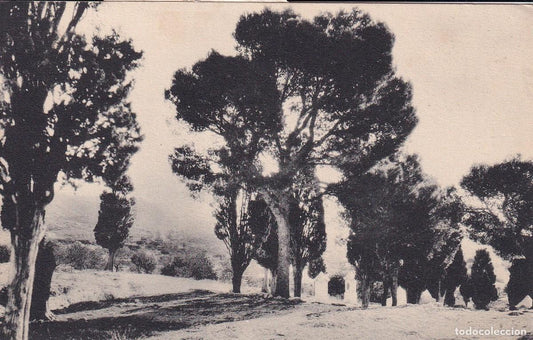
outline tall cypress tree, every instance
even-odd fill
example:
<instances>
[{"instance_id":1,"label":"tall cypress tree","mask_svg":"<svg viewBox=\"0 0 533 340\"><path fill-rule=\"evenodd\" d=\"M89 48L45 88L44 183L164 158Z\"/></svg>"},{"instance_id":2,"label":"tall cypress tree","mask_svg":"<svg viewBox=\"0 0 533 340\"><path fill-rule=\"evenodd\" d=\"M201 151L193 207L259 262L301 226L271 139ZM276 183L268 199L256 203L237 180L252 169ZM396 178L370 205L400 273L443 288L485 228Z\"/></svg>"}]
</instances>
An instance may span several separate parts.
<instances>
[{"instance_id":1,"label":"tall cypress tree","mask_svg":"<svg viewBox=\"0 0 533 340\"><path fill-rule=\"evenodd\" d=\"M472 298L475 305L476 309L487 309L488 304L492 301L497 300L498 296L495 285L496 277L494 273L494 268L491 261L489 253L484 249L477 250L471 272Z\"/></svg>"},{"instance_id":2,"label":"tall cypress tree","mask_svg":"<svg viewBox=\"0 0 533 340\"><path fill-rule=\"evenodd\" d=\"M444 302L445 305L453 307L455 304L455 298L454 294L457 288L467 280L467 271L466 264L463 253L462 248L459 248L455 255L453 262L448 266L444 279L442 283L442 287L445 295Z\"/></svg>"}]
</instances>

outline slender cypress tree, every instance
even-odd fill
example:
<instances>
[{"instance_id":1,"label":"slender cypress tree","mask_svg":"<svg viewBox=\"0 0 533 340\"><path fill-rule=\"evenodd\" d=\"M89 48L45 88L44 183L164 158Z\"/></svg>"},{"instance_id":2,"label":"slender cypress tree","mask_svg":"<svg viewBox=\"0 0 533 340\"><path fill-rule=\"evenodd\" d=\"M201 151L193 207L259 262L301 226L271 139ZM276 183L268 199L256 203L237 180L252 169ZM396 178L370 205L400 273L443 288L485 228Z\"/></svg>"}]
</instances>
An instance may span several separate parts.
<instances>
[{"instance_id":1,"label":"slender cypress tree","mask_svg":"<svg viewBox=\"0 0 533 340\"><path fill-rule=\"evenodd\" d=\"M472 298L476 309L487 309L488 304L492 301L497 300L498 296L495 285L496 277L494 273L494 268L491 261L489 253L484 249L476 251L476 253L471 272Z\"/></svg>"}]
</instances>

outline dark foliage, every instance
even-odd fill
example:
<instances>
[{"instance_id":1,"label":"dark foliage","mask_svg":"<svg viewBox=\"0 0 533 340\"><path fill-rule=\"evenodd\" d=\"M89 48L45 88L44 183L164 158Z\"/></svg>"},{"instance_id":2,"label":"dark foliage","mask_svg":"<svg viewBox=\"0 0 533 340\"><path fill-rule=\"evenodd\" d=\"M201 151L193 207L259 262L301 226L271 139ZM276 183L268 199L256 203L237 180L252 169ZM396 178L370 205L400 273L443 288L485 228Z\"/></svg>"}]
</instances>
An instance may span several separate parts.
<instances>
[{"instance_id":1,"label":"dark foliage","mask_svg":"<svg viewBox=\"0 0 533 340\"><path fill-rule=\"evenodd\" d=\"M498 296L496 288L494 285L496 278L489 254L486 250L482 249L477 251L475 256L470 278L473 290L472 299L475 305L476 309L487 309L488 304L492 301L497 300Z\"/></svg>"},{"instance_id":2,"label":"dark foliage","mask_svg":"<svg viewBox=\"0 0 533 340\"><path fill-rule=\"evenodd\" d=\"M472 298L474 293L474 288L471 279L468 275L466 279L461 285L460 288L460 293L462 296L466 306L467 308L468 304Z\"/></svg>"},{"instance_id":3,"label":"dark foliage","mask_svg":"<svg viewBox=\"0 0 533 340\"><path fill-rule=\"evenodd\" d=\"M189 251L189 252L176 255L173 259L172 262L162 268L161 275L193 278L197 280L206 279L211 279L216 280L217 278L216 274L213 269L212 263L203 251Z\"/></svg>"},{"instance_id":4,"label":"dark foliage","mask_svg":"<svg viewBox=\"0 0 533 340\"><path fill-rule=\"evenodd\" d=\"M127 197L124 195L114 190L111 192L103 192L100 197L101 200L97 223L95 227L94 232L96 243L109 251L109 257L106 269L110 270L114 270L114 262L116 251L124 246L125 241L129 235L129 230L134 222L133 212L132 209L135 203L133 199Z\"/></svg>"},{"instance_id":5,"label":"dark foliage","mask_svg":"<svg viewBox=\"0 0 533 340\"><path fill-rule=\"evenodd\" d=\"M455 304L455 298L454 294L457 288L463 284L468 278L467 273L466 263L464 260L463 252L461 248L459 248L455 255L453 262L446 268L445 275L444 279L443 279L441 288L445 296L444 301L445 305L453 307Z\"/></svg>"},{"instance_id":6,"label":"dark foliage","mask_svg":"<svg viewBox=\"0 0 533 340\"><path fill-rule=\"evenodd\" d=\"M290 231L291 260L295 271L295 296L300 296L301 290L302 270L309 264L308 272L311 277L315 277L321 272L325 272L325 265L321 257L326 245L326 238L324 218L324 210L321 197L317 193L317 188L311 183L303 183L295 178L295 188L293 193L289 211ZM254 258L259 264L275 273L277 268L278 245L277 232L277 223L265 200L257 199L249 202L249 217L248 221L254 240Z\"/></svg>"},{"instance_id":7,"label":"dark foliage","mask_svg":"<svg viewBox=\"0 0 533 340\"><path fill-rule=\"evenodd\" d=\"M9 262L11 254L11 250L10 246L6 245L0 245L0 263L4 263Z\"/></svg>"},{"instance_id":8,"label":"dark foliage","mask_svg":"<svg viewBox=\"0 0 533 340\"><path fill-rule=\"evenodd\" d=\"M345 281L343 276L339 275L333 275L328 282L328 294L331 296L338 296L342 298L343 298L345 291Z\"/></svg>"},{"instance_id":9,"label":"dark foliage","mask_svg":"<svg viewBox=\"0 0 533 340\"><path fill-rule=\"evenodd\" d=\"M326 272L326 266L322 257L319 257L309 262L308 267L308 276L313 279L317 277L320 273Z\"/></svg>"},{"instance_id":10,"label":"dark foliage","mask_svg":"<svg viewBox=\"0 0 533 340\"><path fill-rule=\"evenodd\" d=\"M301 296L302 282L302 273L305 267L311 262L316 262L320 259L326 248L326 228L324 220L324 209L317 178L308 168L308 172L302 169L294 179L290 204L289 217L290 242L291 262L293 266L294 280L294 296L298 297ZM310 272L317 275L316 270L323 269L315 264L314 268Z\"/></svg>"},{"instance_id":11,"label":"dark foliage","mask_svg":"<svg viewBox=\"0 0 533 340\"><path fill-rule=\"evenodd\" d=\"M216 237L223 241L229 253L231 262L233 291L235 293L240 293L240 289L242 280L242 275L252 260L256 244L262 241L254 234L250 224L248 206L250 199L250 193L246 191L242 191L230 190L221 197L221 202L218 209L215 214L216 219L215 232Z\"/></svg>"},{"instance_id":12,"label":"dark foliage","mask_svg":"<svg viewBox=\"0 0 533 340\"><path fill-rule=\"evenodd\" d=\"M411 155L393 157L362 176L347 177L345 181L335 186L334 190L340 202L346 208L351 230L348 242L348 261L355 266L358 281L369 280L364 285L368 290L375 281L384 282L384 295L390 290L394 300L397 281L408 291L408 302L418 304L419 297L433 276L441 277L445 268L449 265L461 239L458 226L460 206L452 190L444 192L427 181L422 173L417 157Z\"/></svg>"},{"instance_id":13,"label":"dark foliage","mask_svg":"<svg viewBox=\"0 0 533 340\"><path fill-rule=\"evenodd\" d=\"M166 93L167 98L176 106L177 119L187 123L192 131L209 131L222 137L226 145L220 149L211 151L208 156L200 156L189 148L178 148L172 158L173 171L187 178L190 190L200 190L206 183L217 184L220 178L228 177L228 172L215 173L213 163L223 170L226 163L237 163L239 168L230 175L235 182L258 191L267 202L280 227L279 233L277 295L288 297L288 269L290 264L289 207L292 180L302 168L313 168L318 164L332 165L360 173L372 166L376 161L394 152L417 124L411 103L411 86L393 73L391 52L394 37L383 24L372 21L369 16L357 10L333 14L325 13L311 21L289 11L275 12L267 9L259 13L251 13L241 17L233 34L237 42L238 56L226 58L213 51L206 60L197 62L190 70L180 70L175 74L172 85ZM275 158L280 170L274 176L264 176L258 157L262 150ZM286 126L288 114L297 118L293 128Z\"/></svg>"},{"instance_id":14,"label":"dark foliage","mask_svg":"<svg viewBox=\"0 0 533 340\"><path fill-rule=\"evenodd\" d=\"M262 239L254 249L254 259L262 266L275 273L277 266L278 245L277 230L277 225L273 216L264 200L258 199L250 202L249 207L249 224L253 231L253 234L258 235Z\"/></svg>"},{"instance_id":15,"label":"dark foliage","mask_svg":"<svg viewBox=\"0 0 533 340\"><path fill-rule=\"evenodd\" d=\"M515 309L517 304L529 295L533 300L533 266L531 262L525 259L514 259L510 271L510 278L506 288L510 308Z\"/></svg>"},{"instance_id":16,"label":"dark foliage","mask_svg":"<svg viewBox=\"0 0 533 340\"><path fill-rule=\"evenodd\" d=\"M0 193L2 197L1 227L11 230L16 274L10 286L9 299L3 336L7 338L27 338L29 310L23 302L30 299L28 285L31 281L39 242L44 234L44 221L45 208L53 200L55 183L60 177L72 183L78 179L91 182L102 177L117 164L128 167L117 154L117 147L123 141L128 140L134 150L141 139L135 116L127 99L132 83L127 77L128 72L136 67L142 54L134 49L130 41L121 39L116 32L106 36L89 37L76 33L76 29L85 12L97 4L86 2L77 2L68 7L66 2L31 2L4 2L0 4L0 76L1 80L0 111L0 127L2 138L0 149Z\"/></svg>"},{"instance_id":17,"label":"dark foliage","mask_svg":"<svg viewBox=\"0 0 533 340\"><path fill-rule=\"evenodd\" d=\"M482 208L470 208L464 222L470 227L472 236L477 240L490 245L503 257L510 260L515 256L523 256L533 261L533 226L531 222L533 218L533 162L521 160L519 156L511 160L491 166L483 165L473 167L468 175L463 178L461 186L484 203Z\"/></svg>"}]
</instances>

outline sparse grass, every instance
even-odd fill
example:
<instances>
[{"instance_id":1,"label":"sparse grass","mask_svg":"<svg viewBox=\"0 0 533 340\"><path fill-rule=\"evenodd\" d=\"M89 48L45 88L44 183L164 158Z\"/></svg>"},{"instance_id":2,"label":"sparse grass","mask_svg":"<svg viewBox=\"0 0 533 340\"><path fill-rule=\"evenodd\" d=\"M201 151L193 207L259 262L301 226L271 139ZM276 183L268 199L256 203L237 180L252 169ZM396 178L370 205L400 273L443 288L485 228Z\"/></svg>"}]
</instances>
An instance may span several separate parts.
<instances>
[{"instance_id":1,"label":"sparse grass","mask_svg":"<svg viewBox=\"0 0 533 340\"><path fill-rule=\"evenodd\" d=\"M121 340L126 339L131 340L144 338L158 332L177 330L194 326L227 322L256 318L266 314L288 312L301 302L281 299L267 298L261 295L217 294L203 290L197 290L187 293L173 294L102 301L77 303L63 309L55 311L58 320L39 323L32 323L30 329L30 338L39 340L72 339Z\"/></svg>"}]
</instances>

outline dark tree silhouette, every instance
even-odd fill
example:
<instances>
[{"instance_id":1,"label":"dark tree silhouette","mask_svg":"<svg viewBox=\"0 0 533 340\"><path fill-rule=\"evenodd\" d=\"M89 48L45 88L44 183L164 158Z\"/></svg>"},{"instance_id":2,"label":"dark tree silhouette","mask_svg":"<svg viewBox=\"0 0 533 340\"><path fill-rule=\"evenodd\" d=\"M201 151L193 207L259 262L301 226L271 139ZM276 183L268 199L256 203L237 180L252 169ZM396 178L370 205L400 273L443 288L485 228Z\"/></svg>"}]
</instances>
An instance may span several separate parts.
<instances>
[{"instance_id":1,"label":"dark tree silhouette","mask_svg":"<svg viewBox=\"0 0 533 340\"><path fill-rule=\"evenodd\" d=\"M411 87L394 74L391 53L394 37L383 24L372 21L369 16L357 10L335 14L326 13L309 21L290 11L278 13L268 10L242 16L237 25L234 36L237 41L239 55L235 57L222 57L215 53L194 65L191 71L180 70L175 75L167 96L176 106L178 120L187 122L193 131L209 131L223 137L228 150L232 150L236 140L250 142L255 146L243 149L251 157L240 163L242 182L254 187L268 204L278 226L277 281L275 295L289 297L290 237L289 214L290 210L291 182L299 170L319 164L340 167L350 162L352 170L364 171L380 159L394 152L415 126L416 120L411 104ZM277 161L279 171L271 176L264 176L257 157L261 148ZM196 178L209 178L209 174L200 172ZM295 124L288 125L289 116L294 117ZM219 61L216 68L212 67L214 59Z\"/></svg>"},{"instance_id":2,"label":"dark tree silhouette","mask_svg":"<svg viewBox=\"0 0 533 340\"><path fill-rule=\"evenodd\" d=\"M277 270L278 243L277 230L277 225L273 216L267 204L260 197L250 202L248 209L249 209L249 224L254 237L257 241L254 245L254 249L253 258L262 266L272 274L272 279L270 283L270 291L274 293L275 289ZM267 288L268 282L266 282L267 277L265 274L265 280L263 290L268 290Z\"/></svg>"},{"instance_id":3,"label":"dark tree silhouette","mask_svg":"<svg viewBox=\"0 0 533 340\"><path fill-rule=\"evenodd\" d=\"M0 245L0 263L5 263L9 262L11 253L11 250L9 246L5 245Z\"/></svg>"},{"instance_id":4,"label":"dark tree silhouette","mask_svg":"<svg viewBox=\"0 0 533 340\"><path fill-rule=\"evenodd\" d=\"M482 165L473 167L468 175L463 178L461 185L470 194L479 199L481 204L470 207L466 212L464 222L468 225L472 238L482 243L491 245L502 257L510 261L517 257L524 257L527 264L515 267L515 277L527 277L529 268L533 267L533 212L533 162L523 160L518 156L510 160L492 166ZM514 299L509 299L510 305L513 308ZM519 270L527 270L523 273L518 273Z\"/></svg>"},{"instance_id":5,"label":"dark tree silhouette","mask_svg":"<svg viewBox=\"0 0 533 340\"><path fill-rule=\"evenodd\" d=\"M294 284L294 297L301 297L301 287L303 269L312 263L309 273L311 277L315 277L321 272L325 271L325 266L321 258L326 246L326 239L323 204L317 180L312 173L301 171L293 181L289 216L290 230L291 262L293 266ZM251 205L250 218L249 222L254 239L255 249L254 256L258 263L272 272L272 277L276 277L278 246L277 232L278 228L276 220L271 212L269 207L264 200L257 200Z\"/></svg>"},{"instance_id":6,"label":"dark tree silhouette","mask_svg":"<svg viewBox=\"0 0 533 340\"><path fill-rule=\"evenodd\" d=\"M441 290L444 295L444 304L451 307L455 306L455 296L454 296L456 289L464 283L468 279L467 272L466 263L464 260L463 252L461 248L459 248L455 255L453 262L449 265L445 272L445 276L442 283Z\"/></svg>"},{"instance_id":7,"label":"dark tree silhouette","mask_svg":"<svg viewBox=\"0 0 533 340\"><path fill-rule=\"evenodd\" d=\"M215 233L218 238L223 241L230 255L232 272L232 289L234 293L240 293L242 278L244 272L252 260L254 253L254 245L255 239L249 224L248 213L248 203L250 199L250 193L243 190L239 198L238 191L231 191L222 198L223 200L215 215L217 222L215 228Z\"/></svg>"},{"instance_id":8,"label":"dark tree silhouette","mask_svg":"<svg viewBox=\"0 0 533 340\"><path fill-rule=\"evenodd\" d=\"M465 221L470 227L473 238L483 243L491 245L500 255L509 260L516 256L525 256L529 261L533 261L533 217L533 161L524 161L517 157L511 160L491 166L483 165L473 167L468 175L462 179L461 186L471 194L479 199L482 203L481 207L472 208L467 211Z\"/></svg>"},{"instance_id":9,"label":"dark tree silhouette","mask_svg":"<svg viewBox=\"0 0 533 340\"><path fill-rule=\"evenodd\" d=\"M460 293L462 296L465 303L465 307L468 307L468 303L469 303L473 295L473 289L472 282L470 276L467 275L467 277L460 287Z\"/></svg>"},{"instance_id":10,"label":"dark tree silhouette","mask_svg":"<svg viewBox=\"0 0 533 340\"><path fill-rule=\"evenodd\" d=\"M324 262L323 257L319 257L311 260L308 264L308 276L313 279L317 277L320 273L322 273L326 272L326 266Z\"/></svg>"},{"instance_id":11,"label":"dark tree silhouette","mask_svg":"<svg viewBox=\"0 0 533 340\"><path fill-rule=\"evenodd\" d=\"M95 239L97 244L108 250L108 260L105 269L113 272L115 268L115 257L118 250L124 246L125 242L129 235L129 231L134 222L133 208L135 204L134 198L126 197L132 188L128 178L124 176L118 183L113 184L111 192L105 190L100 197L100 208L97 223L94 230Z\"/></svg>"},{"instance_id":12,"label":"dark tree silhouette","mask_svg":"<svg viewBox=\"0 0 533 340\"><path fill-rule=\"evenodd\" d=\"M165 95L176 104L178 112L177 118L188 122L192 131L208 131L224 136L226 143L223 147L211 150L207 155L200 154L188 146L177 147L170 157L173 172L185 179L188 187L193 195L202 190L208 190L217 196L220 202L216 213L217 223L215 227L215 233L225 244L230 254L233 273L234 292L240 291L240 282L243 274L251 260L251 236L246 216L247 203L252 192L243 182L246 173L253 165L258 154L264 150L269 129L276 129L276 122L270 109L275 93L275 84L267 78L263 71L242 57L225 57L212 51L207 59L196 64L191 75L183 70L177 72L172 88ZM179 94L179 101L175 96Z\"/></svg>"},{"instance_id":13,"label":"dark tree silhouette","mask_svg":"<svg viewBox=\"0 0 533 340\"><path fill-rule=\"evenodd\" d=\"M422 177L416 156L409 156L402 162L394 159L390 162L386 162L382 169L378 167L365 175L349 177L335 188L336 194L341 204L345 207L350 224L351 231L348 243L348 260L357 267L356 272L362 288L362 297L369 297L371 286L377 281L383 282L383 295L382 304L386 304L387 297L390 290L393 301L393 306L397 304L396 294L403 241L403 230L409 218L407 213L409 208L410 194L414 187L422 181ZM363 299L363 305L367 306L368 302ZM363 272L370 269L369 273ZM362 262L371 261L367 264Z\"/></svg>"},{"instance_id":14,"label":"dark tree silhouette","mask_svg":"<svg viewBox=\"0 0 533 340\"><path fill-rule=\"evenodd\" d=\"M371 286L382 278L382 273L380 269L381 265L377 256L376 255L376 246L375 242L371 242L376 238L372 234L368 235L365 231L362 230L350 235L347 245L347 256L349 263L355 267L355 279L359 281L359 293L362 305L363 308L367 308L370 301Z\"/></svg>"},{"instance_id":15,"label":"dark tree silhouette","mask_svg":"<svg viewBox=\"0 0 533 340\"><path fill-rule=\"evenodd\" d=\"M360 277L371 279L370 283L360 282L368 290L375 280L383 282L382 304L385 304L390 291L394 306L397 302L396 293L400 273L402 277L403 286L407 289L409 303L417 303L420 293L426 289L426 282L433 268L451 262L459 240L457 211L454 207L455 202L435 186L429 184L422 173L417 157L412 155L399 155L389 159L362 176L347 177L345 181L336 186L335 191L340 202L346 208L347 216L350 220L351 232L348 244L348 260L358 268L357 272L362 275L364 270L370 270L370 274ZM368 265L363 265L360 261L370 261ZM400 261L404 264L400 272Z\"/></svg>"},{"instance_id":16,"label":"dark tree silhouette","mask_svg":"<svg viewBox=\"0 0 533 340\"><path fill-rule=\"evenodd\" d=\"M45 234L44 212L54 195L54 185L60 172L69 180L82 179L90 182L101 176L115 156L113 145L124 136L133 140L139 140L138 128L126 98L132 84L126 77L127 72L136 67L141 54L133 49L130 41L121 40L117 34L87 39L75 31L83 15L93 4L83 1L69 6L64 2L5 2L0 4L0 84L2 91L0 98L0 125L3 137L0 147L0 178L2 201L2 226L10 230L13 249L14 278L9 287L3 338L11 339L27 339L34 274L38 245Z\"/></svg>"},{"instance_id":17,"label":"dark tree silhouette","mask_svg":"<svg viewBox=\"0 0 533 340\"><path fill-rule=\"evenodd\" d=\"M328 282L328 295L333 296L339 296L344 299L345 287L345 281L343 276L339 275L333 275Z\"/></svg>"},{"instance_id":18,"label":"dark tree silhouette","mask_svg":"<svg viewBox=\"0 0 533 340\"><path fill-rule=\"evenodd\" d=\"M312 173L304 171L298 172L298 176L294 179L292 196L289 215L291 256L291 262L293 266L294 297L300 297L302 288L302 274L305 267L312 262L316 263L311 272L315 278L319 273L315 272L320 268L320 259L326 248L326 231L324 219L324 209L317 180Z\"/></svg>"},{"instance_id":19,"label":"dark tree silhouette","mask_svg":"<svg viewBox=\"0 0 533 340\"><path fill-rule=\"evenodd\" d=\"M498 296L496 288L494 285L496 278L489 253L484 249L476 251L470 277L472 288L472 300L474 303L476 309L487 309L488 304L492 301L497 300Z\"/></svg>"},{"instance_id":20,"label":"dark tree silhouette","mask_svg":"<svg viewBox=\"0 0 533 340\"><path fill-rule=\"evenodd\" d=\"M528 295L533 299L533 267L530 261L523 259L514 259L511 268L509 269L510 273L510 278L506 288L510 309L512 310L516 309L516 305Z\"/></svg>"},{"instance_id":21,"label":"dark tree silhouette","mask_svg":"<svg viewBox=\"0 0 533 340\"><path fill-rule=\"evenodd\" d=\"M421 293L426 289L430 289L434 297L439 298L441 282L444 278L446 269L453 261L455 254L459 247L463 236L459 227L459 223L462 210L462 206L453 189L441 190L434 186L430 185L421 188L413 199L410 211L411 220L404 232L410 241L406 242L402 252L403 263L399 275L399 284L407 290L407 303L419 303Z\"/></svg>"}]
</instances>

